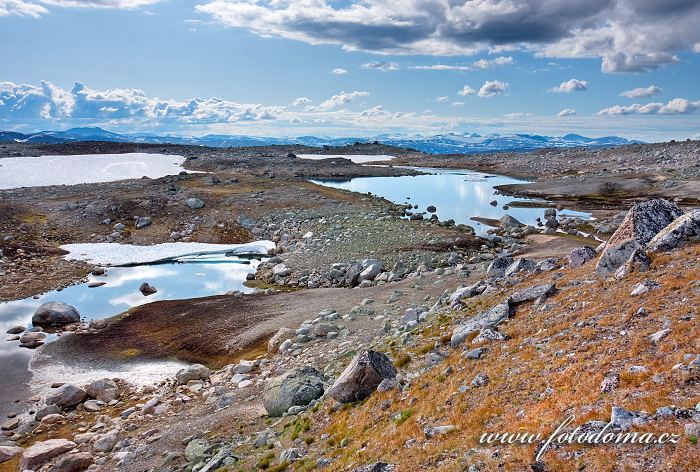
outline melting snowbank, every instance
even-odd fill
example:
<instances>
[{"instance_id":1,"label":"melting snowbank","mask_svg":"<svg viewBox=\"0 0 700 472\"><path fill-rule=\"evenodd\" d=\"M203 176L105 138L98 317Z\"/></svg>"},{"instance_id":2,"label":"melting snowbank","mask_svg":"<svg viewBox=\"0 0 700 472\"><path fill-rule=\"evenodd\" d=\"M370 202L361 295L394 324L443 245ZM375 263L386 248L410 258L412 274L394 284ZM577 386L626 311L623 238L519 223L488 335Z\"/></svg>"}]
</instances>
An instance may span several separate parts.
<instances>
[{"instance_id":1,"label":"melting snowbank","mask_svg":"<svg viewBox=\"0 0 700 472\"><path fill-rule=\"evenodd\" d=\"M88 183L108 182L129 179L137 179L142 177L159 178L168 175L176 175L185 170L182 166L185 160L183 156L141 153L118 154L65 155L59 156L22 157L0 158L0 189L57 185L72 185Z\"/></svg>"},{"instance_id":2,"label":"melting snowbank","mask_svg":"<svg viewBox=\"0 0 700 472\"><path fill-rule=\"evenodd\" d=\"M147 246L141 246L111 243L66 244L60 247L70 253L63 257L68 260L79 260L98 265L104 265L119 266L154 263L175 260L191 256L213 254L252 255L265 255L271 249L275 248L275 242L265 240L242 244L235 244L231 245L187 242L165 243Z\"/></svg>"}]
</instances>

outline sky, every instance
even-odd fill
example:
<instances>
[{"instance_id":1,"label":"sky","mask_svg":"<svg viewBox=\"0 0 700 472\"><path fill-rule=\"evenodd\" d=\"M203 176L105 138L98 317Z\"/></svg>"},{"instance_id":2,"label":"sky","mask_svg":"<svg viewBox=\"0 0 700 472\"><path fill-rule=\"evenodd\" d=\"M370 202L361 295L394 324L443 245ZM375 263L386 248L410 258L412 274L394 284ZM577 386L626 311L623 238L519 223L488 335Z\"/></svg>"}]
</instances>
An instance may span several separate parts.
<instances>
[{"instance_id":1,"label":"sky","mask_svg":"<svg viewBox=\"0 0 700 472\"><path fill-rule=\"evenodd\" d=\"M650 141L700 137L700 0L687 0L231 0L0 0L0 129L22 131L54 130L95 125L114 132L175 134L179 135L242 134L265 136L375 136L380 134L427 135L446 133L534 133L559 136L572 132L594 137L613 135Z\"/></svg>"}]
</instances>

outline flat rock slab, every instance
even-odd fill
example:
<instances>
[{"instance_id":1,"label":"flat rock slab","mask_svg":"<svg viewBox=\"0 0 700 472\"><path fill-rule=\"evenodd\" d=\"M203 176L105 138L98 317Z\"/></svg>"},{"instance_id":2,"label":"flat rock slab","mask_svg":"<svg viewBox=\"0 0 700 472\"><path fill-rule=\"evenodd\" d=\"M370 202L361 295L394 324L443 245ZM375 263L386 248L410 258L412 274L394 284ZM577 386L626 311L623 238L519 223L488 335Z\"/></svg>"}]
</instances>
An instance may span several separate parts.
<instances>
[{"instance_id":1,"label":"flat rock slab","mask_svg":"<svg viewBox=\"0 0 700 472\"><path fill-rule=\"evenodd\" d=\"M65 439L52 439L45 441L36 443L24 451L20 463L20 470L35 470L45 463L53 458L58 456L75 448L76 444Z\"/></svg>"}]
</instances>

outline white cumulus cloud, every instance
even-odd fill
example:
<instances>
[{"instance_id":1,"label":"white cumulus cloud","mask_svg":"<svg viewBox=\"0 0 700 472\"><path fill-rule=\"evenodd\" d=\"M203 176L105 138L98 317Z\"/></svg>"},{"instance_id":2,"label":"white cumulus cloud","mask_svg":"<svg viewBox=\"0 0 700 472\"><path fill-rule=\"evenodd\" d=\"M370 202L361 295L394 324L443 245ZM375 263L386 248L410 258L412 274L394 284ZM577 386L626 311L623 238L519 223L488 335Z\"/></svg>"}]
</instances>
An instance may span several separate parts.
<instances>
[{"instance_id":1,"label":"white cumulus cloud","mask_svg":"<svg viewBox=\"0 0 700 472\"><path fill-rule=\"evenodd\" d=\"M550 92L559 93L569 93L577 91L584 91L588 90L589 84L586 80L572 79L560 83L558 86L549 89Z\"/></svg>"},{"instance_id":2,"label":"white cumulus cloud","mask_svg":"<svg viewBox=\"0 0 700 472\"><path fill-rule=\"evenodd\" d=\"M297 106L301 106L309 104L312 100L306 97L299 97L292 102L292 105Z\"/></svg>"},{"instance_id":3,"label":"white cumulus cloud","mask_svg":"<svg viewBox=\"0 0 700 472\"><path fill-rule=\"evenodd\" d=\"M132 9L156 3L163 0L0 0L0 16L7 16L11 15L24 16L29 16L37 18L50 12L45 6L53 6L65 8L99 8Z\"/></svg>"},{"instance_id":4,"label":"white cumulus cloud","mask_svg":"<svg viewBox=\"0 0 700 472\"><path fill-rule=\"evenodd\" d=\"M566 108L562 110L555 116L559 117L563 117L576 115L579 113L574 109L570 108Z\"/></svg>"},{"instance_id":5,"label":"white cumulus cloud","mask_svg":"<svg viewBox=\"0 0 700 472\"><path fill-rule=\"evenodd\" d=\"M477 92L473 88L468 85L464 85L463 89L459 91L458 90L458 95L463 96L476 95Z\"/></svg>"},{"instance_id":6,"label":"white cumulus cloud","mask_svg":"<svg viewBox=\"0 0 700 472\"><path fill-rule=\"evenodd\" d=\"M369 93L365 91L357 91L347 92L343 91L338 94L334 95L328 99L320 103L318 107L307 107L307 111L329 111L350 103L355 99L359 97L364 97L369 95Z\"/></svg>"},{"instance_id":7,"label":"white cumulus cloud","mask_svg":"<svg viewBox=\"0 0 700 472\"><path fill-rule=\"evenodd\" d=\"M472 63L473 67L480 69L485 69L490 68L496 66L510 64L514 62L512 57L506 57L502 56L494 59L481 59Z\"/></svg>"},{"instance_id":8,"label":"white cumulus cloud","mask_svg":"<svg viewBox=\"0 0 700 472\"><path fill-rule=\"evenodd\" d=\"M508 83L500 81L486 81L479 90L477 96L484 98L492 97L504 93L508 87Z\"/></svg>"},{"instance_id":9,"label":"white cumulus cloud","mask_svg":"<svg viewBox=\"0 0 700 472\"><path fill-rule=\"evenodd\" d=\"M346 70L342 68L335 68L331 70L331 74L336 75L343 75L347 73L347 70Z\"/></svg>"},{"instance_id":10,"label":"white cumulus cloud","mask_svg":"<svg viewBox=\"0 0 700 472\"><path fill-rule=\"evenodd\" d=\"M361 68L369 70L377 70L385 72L395 71L399 69L399 65L395 62L388 62L384 61L380 62L375 61L369 62L361 65Z\"/></svg>"},{"instance_id":11,"label":"white cumulus cloud","mask_svg":"<svg viewBox=\"0 0 700 472\"><path fill-rule=\"evenodd\" d=\"M622 92L620 95L627 98L649 98L659 94L662 90L661 88L655 85L651 85L648 87L641 87Z\"/></svg>"}]
</instances>

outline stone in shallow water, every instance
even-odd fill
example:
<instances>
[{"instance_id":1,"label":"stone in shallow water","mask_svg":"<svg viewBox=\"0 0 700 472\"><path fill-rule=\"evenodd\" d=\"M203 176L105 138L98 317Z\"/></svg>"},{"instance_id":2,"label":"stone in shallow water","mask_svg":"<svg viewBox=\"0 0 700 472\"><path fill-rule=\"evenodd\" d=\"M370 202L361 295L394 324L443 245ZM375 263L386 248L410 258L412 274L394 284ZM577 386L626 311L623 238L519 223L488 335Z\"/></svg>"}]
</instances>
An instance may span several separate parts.
<instances>
[{"instance_id":1,"label":"stone in shallow water","mask_svg":"<svg viewBox=\"0 0 700 472\"><path fill-rule=\"evenodd\" d=\"M52 301L43 304L37 309L32 318L32 324L36 326L48 326L61 325L73 323L80 321L80 315L78 311L75 307L59 301Z\"/></svg>"}]
</instances>

